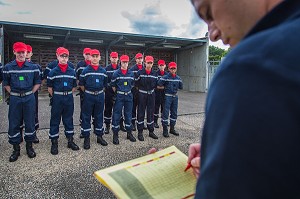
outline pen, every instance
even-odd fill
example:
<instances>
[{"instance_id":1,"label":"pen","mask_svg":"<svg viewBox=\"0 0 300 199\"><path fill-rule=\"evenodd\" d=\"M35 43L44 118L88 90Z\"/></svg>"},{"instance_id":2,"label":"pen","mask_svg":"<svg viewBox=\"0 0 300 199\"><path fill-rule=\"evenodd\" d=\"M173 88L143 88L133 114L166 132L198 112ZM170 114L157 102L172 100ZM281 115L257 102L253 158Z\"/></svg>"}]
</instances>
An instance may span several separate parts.
<instances>
[{"instance_id":1,"label":"pen","mask_svg":"<svg viewBox=\"0 0 300 199\"><path fill-rule=\"evenodd\" d=\"M192 167L191 163L188 163L184 171L185 172Z\"/></svg>"}]
</instances>

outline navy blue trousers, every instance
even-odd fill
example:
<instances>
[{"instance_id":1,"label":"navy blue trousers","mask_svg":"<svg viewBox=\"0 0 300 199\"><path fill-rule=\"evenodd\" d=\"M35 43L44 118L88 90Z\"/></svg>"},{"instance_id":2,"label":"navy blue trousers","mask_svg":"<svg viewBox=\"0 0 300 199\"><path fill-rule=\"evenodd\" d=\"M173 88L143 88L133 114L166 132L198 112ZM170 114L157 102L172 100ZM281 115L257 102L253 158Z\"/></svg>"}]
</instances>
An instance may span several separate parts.
<instances>
[{"instance_id":1,"label":"navy blue trousers","mask_svg":"<svg viewBox=\"0 0 300 199\"><path fill-rule=\"evenodd\" d=\"M132 124L135 124L137 118L136 115L137 117L137 112L138 100L139 100L138 98L139 94L138 96L138 92L137 88L133 87L132 90L133 98L132 113Z\"/></svg>"},{"instance_id":2,"label":"navy blue trousers","mask_svg":"<svg viewBox=\"0 0 300 199\"><path fill-rule=\"evenodd\" d=\"M24 138L25 140L30 142L34 140L36 136L35 125L35 107L34 109L36 102L34 95L35 94L30 94L30 95L22 97L13 96L13 95L10 96L9 109L8 117L9 121L9 129L8 131L9 143L13 145L15 144L19 144L21 143L21 139L20 124L22 124L24 119L25 129Z\"/></svg>"},{"instance_id":3,"label":"navy blue trousers","mask_svg":"<svg viewBox=\"0 0 300 199\"><path fill-rule=\"evenodd\" d=\"M147 126L148 130L153 132L154 130L154 117L155 99L155 92L151 93L153 94L148 94L139 92L138 97L139 98L138 105L137 123L137 127L138 131L142 131L144 127L144 122L145 112L147 112Z\"/></svg>"},{"instance_id":4,"label":"navy blue trousers","mask_svg":"<svg viewBox=\"0 0 300 199\"><path fill-rule=\"evenodd\" d=\"M131 131L132 129L131 123L132 119L132 115L133 99L133 95L131 94L126 95L122 94L116 94L116 100L113 108L112 125L112 129L114 133L119 132L120 128L119 123L120 125L120 120L122 116L122 111L124 107L124 115L125 123L125 127L127 131Z\"/></svg>"},{"instance_id":5,"label":"navy blue trousers","mask_svg":"<svg viewBox=\"0 0 300 199\"><path fill-rule=\"evenodd\" d=\"M74 99L72 94L66 95L61 95L53 94L53 103L51 109L50 129L49 134L49 138L52 139L58 139L59 137L59 127L61 120L62 120L65 130L65 135L68 139L68 137L72 137L74 134L73 116L74 110Z\"/></svg>"},{"instance_id":6,"label":"navy blue trousers","mask_svg":"<svg viewBox=\"0 0 300 199\"><path fill-rule=\"evenodd\" d=\"M159 117L159 110L160 108L161 117L162 115L165 102L165 93L163 89L156 89L155 92L155 107L154 116L154 120L157 121Z\"/></svg>"},{"instance_id":7,"label":"navy blue trousers","mask_svg":"<svg viewBox=\"0 0 300 199\"><path fill-rule=\"evenodd\" d=\"M168 122L169 114L170 112L170 124L171 126L175 126L177 118L178 101L178 97L177 95L175 96L165 96L165 104L162 117L162 124L163 126L167 126Z\"/></svg>"},{"instance_id":8,"label":"navy blue trousers","mask_svg":"<svg viewBox=\"0 0 300 199\"><path fill-rule=\"evenodd\" d=\"M81 133L84 137L88 137L90 135L91 127L91 118L93 114L94 120L94 133L98 136L104 135L103 134L103 129L104 131L103 125L103 121L104 101L104 93L101 93L97 95L87 94L89 93L84 93L84 97L82 109L82 116Z\"/></svg>"},{"instance_id":9,"label":"navy blue trousers","mask_svg":"<svg viewBox=\"0 0 300 199\"><path fill-rule=\"evenodd\" d=\"M115 98L115 94L112 89L111 87L108 87L105 93L105 101L104 118L104 123L108 125L111 123L112 115L112 111Z\"/></svg>"}]
</instances>

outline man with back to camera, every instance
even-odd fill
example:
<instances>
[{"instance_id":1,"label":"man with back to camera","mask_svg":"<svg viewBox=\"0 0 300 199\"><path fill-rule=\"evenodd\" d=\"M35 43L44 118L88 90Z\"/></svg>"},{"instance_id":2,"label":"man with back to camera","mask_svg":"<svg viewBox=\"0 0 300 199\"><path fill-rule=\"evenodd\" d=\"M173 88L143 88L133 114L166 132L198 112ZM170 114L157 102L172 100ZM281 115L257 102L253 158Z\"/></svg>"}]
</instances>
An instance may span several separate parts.
<instances>
[{"instance_id":1,"label":"man with back to camera","mask_svg":"<svg viewBox=\"0 0 300 199\"><path fill-rule=\"evenodd\" d=\"M233 48L219 67L212 82L207 96L205 122L200 150L200 144L194 144L190 146L188 162L192 164L195 173L199 174L200 153L201 153L201 167L195 198L215 199L220 198L247 198L265 199L300 198L299 182L300 176L299 144L300 136L300 104L299 100L300 96L300 68L294 61L298 59L300 40L296 33L300 31L300 0L233 0L229 1L221 0L192 0L193 5L201 18L208 24L209 36L212 41L221 40Z\"/></svg>"}]
</instances>

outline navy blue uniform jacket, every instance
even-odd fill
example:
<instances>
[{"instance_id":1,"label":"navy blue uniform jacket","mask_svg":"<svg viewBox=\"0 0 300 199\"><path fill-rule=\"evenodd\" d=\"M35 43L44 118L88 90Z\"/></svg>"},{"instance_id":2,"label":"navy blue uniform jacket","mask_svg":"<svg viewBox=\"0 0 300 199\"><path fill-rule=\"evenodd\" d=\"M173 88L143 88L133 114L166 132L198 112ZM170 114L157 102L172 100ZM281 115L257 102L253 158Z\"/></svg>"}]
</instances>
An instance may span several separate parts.
<instances>
[{"instance_id":1,"label":"navy blue uniform jacket","mask_svg":"<svg viewBox=\"0 0 300 199\"><path fill-rule=\"evenodd\" d=\"M208 93L206 105L206 118L202 137L200 178L197 185L196 198L211 199L267 199L300 198L300 67L298 62L300 53L299 49L300 43L300 0L285 0L260 20L246 36L228 55L216 73Z\"/></svg>"}]
</instances>

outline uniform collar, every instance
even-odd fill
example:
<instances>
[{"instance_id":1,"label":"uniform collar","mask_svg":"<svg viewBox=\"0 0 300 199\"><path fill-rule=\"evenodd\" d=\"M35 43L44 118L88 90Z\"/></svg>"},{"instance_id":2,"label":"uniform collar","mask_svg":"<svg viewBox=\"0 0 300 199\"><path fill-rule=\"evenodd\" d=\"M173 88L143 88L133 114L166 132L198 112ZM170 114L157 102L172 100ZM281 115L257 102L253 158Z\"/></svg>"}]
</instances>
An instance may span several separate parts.
<instances>
[{"instance_id":1,"label":"uniform collar","mask_svg":"<svg viewBox=\"0 0 300 199\"><path fill-rule=\"evenodd\" d=\"M263 17L250 31L245 37L246 38L252 36L252 35L265 30L276 26L284 22L289 20L287 19L291 19L300 15L300 11L299 9L300 5L300 1L298 0L285 0L279 4Z\"/></svg>"}]
</instances>

